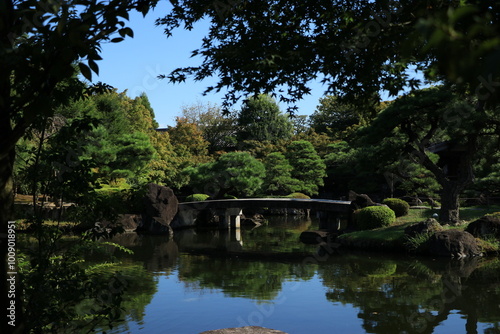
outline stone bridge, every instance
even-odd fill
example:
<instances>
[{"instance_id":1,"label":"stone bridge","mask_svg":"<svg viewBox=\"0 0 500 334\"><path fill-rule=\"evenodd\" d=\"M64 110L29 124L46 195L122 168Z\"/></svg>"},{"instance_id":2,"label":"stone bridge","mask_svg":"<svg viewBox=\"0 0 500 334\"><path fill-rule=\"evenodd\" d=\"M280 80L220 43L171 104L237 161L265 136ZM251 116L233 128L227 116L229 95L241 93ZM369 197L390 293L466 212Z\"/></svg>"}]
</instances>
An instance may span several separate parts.
<instances>
[{"instance_id":1,"label":"stone bridge","mask_svg":"<svg viewBox=\"0 0 500 334\"><path fill-rule=\"evenodd\" d=\"M189 202L179 203L178 217L180 226L192 226L199 211L207 209L214 209L217 215L221 216L221 228L240 228L240 219L243 208L284 208L307 209L315 211L320 220L320 228L323 229L335 230L339 228L341 216L347 216L351 211L351 202L325 199L301 199L279 198L249 198L245 199L233 199L211 200L195 202Z\"/></svg>"}]
</instances>

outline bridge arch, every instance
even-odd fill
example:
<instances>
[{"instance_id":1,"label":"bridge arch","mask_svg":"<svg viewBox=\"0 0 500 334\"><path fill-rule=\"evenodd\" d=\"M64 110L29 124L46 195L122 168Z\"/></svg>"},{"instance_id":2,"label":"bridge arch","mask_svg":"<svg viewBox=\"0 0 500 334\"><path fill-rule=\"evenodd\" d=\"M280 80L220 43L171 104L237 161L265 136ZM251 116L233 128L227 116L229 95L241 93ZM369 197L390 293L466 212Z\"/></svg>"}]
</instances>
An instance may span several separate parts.
<instances>
[{"instance_id":1,"label":"bridge arch","mask_svg":"<svg viewBox=\"0 0 500 334\"><path fill-rule=\"evenodd\" d=\"M254 208L256 209L265 207L276 208L285 208L310 209L319 213L320 219L320 228L332 229L330 222L333 218L337 224L341 215L346 215L351 212L351 202L345 201L322 199L301 199L279 198L247 198L245 199L231 199L211 200L179 203L178 223L182 226L192 226L199 211L207 209L215 209L223 219L221 219L221 228L240 228L240 219L243 208Z\"/></svg>"}]
</instances>

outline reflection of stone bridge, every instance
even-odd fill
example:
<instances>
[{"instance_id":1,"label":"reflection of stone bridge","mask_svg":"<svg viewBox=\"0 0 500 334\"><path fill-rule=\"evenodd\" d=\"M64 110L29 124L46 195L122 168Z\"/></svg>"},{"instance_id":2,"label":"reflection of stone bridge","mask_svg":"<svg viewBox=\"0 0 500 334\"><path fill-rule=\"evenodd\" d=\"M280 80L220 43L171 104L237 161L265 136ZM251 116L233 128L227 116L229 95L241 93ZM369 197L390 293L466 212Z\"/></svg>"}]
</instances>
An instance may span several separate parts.
<instances>
[{"instance_id":1,"label":"reflection of stone bridge","mask_svg":"<svg viewBox=\"0 0 500 334\"><path fill-rule=\"evenodd\" d=\"M220 218L221 228L240 227L240 218L244 208L258 209L261 208L282 208L307 209L315 211L320 219L320 228L335 229L339 229L340 218L347 215L351 210L350 201L344 201L321 199L300 199L278 198L249 198L247 199L229 199L179 203L179 210L178 215L181 225L186 226L193 225L199 211L207 209L212 209Z\"/></svg>"}]
</instances>

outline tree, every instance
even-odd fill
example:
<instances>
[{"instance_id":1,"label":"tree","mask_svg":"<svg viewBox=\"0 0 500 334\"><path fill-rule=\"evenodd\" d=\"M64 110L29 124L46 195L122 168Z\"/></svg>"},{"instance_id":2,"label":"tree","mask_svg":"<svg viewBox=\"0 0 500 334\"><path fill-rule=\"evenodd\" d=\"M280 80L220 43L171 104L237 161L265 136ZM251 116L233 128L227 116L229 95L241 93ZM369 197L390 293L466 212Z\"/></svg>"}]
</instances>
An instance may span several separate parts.
<instances>
[{"instance_id":1,"label":"tree","mask_svg":"<svg viewBox=\"0 0 500 334\"><path fill-rule=\"evenodd\" d=\"M406 156L424 167L433 174L442 189L440 219L443 222L459 223L459 196L466 188L472 184L474 177L474 166L480 158L489 159L485 156L478 156L479 148L487 137L492 138L497 142L500 134L500 118L495 110L477 109L478 101L471 97L465 98L457 93L453 87L444 85L416 91L398 99L382 112L378 116L369 126L360 132L365 146L372 143L393 142L392 155L386 155L386 162L397 161L400 156ZM440 160L432 159L428 151L434 152L440 156Z\"/></svg>"},{"instance_id":2,"label":"tree","mask_svg":"<svg viewBox=\"0 0 500 334\"><path fill-rule=\"evenodd\" d=\"M209 153L213 154L219 151L235 150L237 139L236 140L237 129L237 116L233 113L228 113L224 114L221 109L217 106L209 104L204 105L200 103L197 104L183 107L183 117L187 119L189 123L195 123L202 132L204 138L209 144L208 149Z\"/></svg>"},{"instance_id":3,"label":"tree","mask_svg":"<svg viewBox=\"0 0 500 334\"><path fill-rule=\"evenodd\" d=\"M360 123L360 115L355 105L339 102L337 96L327 96L320 99L319 104L313 114L309 117L310 125L316 132L327 134L334 138L343 138L342 133L349 129L351 127Z\"/></svg>"},{"instance_id":4,"label":"tree","mask_svg":"<svg viewBox=\"0 0 500 334\"><path fill-rule=\"evenodd\" d=\"M178 117L176 121L176 126L167 128L170 138L176 152L180 156L185 156L196 160L199 162L206 162L208 157L208 150L207 152L208 142L203 137L201 130L197 126L196 124L190 122L184 118Z\"/></svg>"},{"instance_id":5,"label":"tree","mask_svg":"<svg viewBox=\"0 0 500 334\"><path fill-rule=\"evenodd\" d=\"M329 152L324 158L324 161L327 168L326 171L328 176L336 191L345 195L351 190L355 190L357 192L370 192L365 188L353 187L352 180L360 176L356 168L356 150L350 146L348 142L342 141L337 142L333 143L328 146Z\"/></svg>"},{"instance_id":6,"label":"tree","mask_svg":"<svg viewBox=\"0 0 500 334\"><path fill-rule=\"evenodd\" d=\"M275 0L269 1L250 0L245 2L219 1L210 6L202 5L202 1L177 1L169 14L157 23L164 26L169 36L175 28L183 25L188 29L201 19L210 20L211 28L201 47L192 53L201 56L202 62L199 66L175 69L167 77L177 83L192 75L200 80L218 73L220 80L216 85L207 88L206 92L228 88L227 101L233 101L246 94L269 93L279 89L281 101L294 101L309 93L308 83L321 76L328 92L357 104L372 101L382 88L395 96L406 87L415 87L422 83L406 70L423 69L428 78L434 80L446 79L465 88L494 89L498 70L495 65L499 57L496 50L500 42L497 38L500 27L497 3L493 0L483 1L470 0L466 1L383 1L292 1ZM486 99L495 100L491 93ZM488 93L482 90L475 93Z\"/></svg>"},{"instance_id":7,"label":"tree","mask_svg":"<svg viewBox=\"0 0 500 334\"><path fill-rule=\"evenodd\" d=\"M85 139L79 140L81 159L92 159L98 168L94 170L102 179L103 183L113 183L118 179L122 178L138 180L146 173L144 168L153 157L155 152L150 140L149 136L153 122L152 111L148 109L141 103L145 96L132 100L123 93L113 91L102 94L95 94L84 100L79 100L57 110L69 120L84 117L98 120L99 123L88 130L92 140Z\"/></svg>"},{"instance_id":8,"label":"tree","mask_svg":"<svg viewBox=\"0 0 500 334\"><path fill-rule=\"evenodd\" d=\"M13 200L13 169L15 158L15 146L31 125L52 115L57 106L73 98L82 97L82 91L76 75L79 69L86 79L91 79L91 72L99 72L96 61L100 59L99 55L101 43L108 41L118 42L133 34L132 30L125 25L130 10L137 10L145 14L156 1L104 1L90 0L75 2L28 1L0 1L0 95L0 233L1 237L0 248L1 267L0 274L0 294L7 296L6 266L7 242L7 223L11 216ZM1 309L6 310L9 302L7 298L2 298ZM18 323L23 324L20 308L17 314ZM8 327L7 331L22 330L22 325L16 328ZM102 84L93 88L103 88Z\"/></svg>"},{"instance_id":9,"label":"tree","mask_svg":"<svg viewBox=\"0 0 500 334\"><path fill-rule=\"evenodd\" d=\"M500 74L498 54L500 25L499 4L495 1L458 0L446 1L355 1L349 2L333 1L288 1L276 0L265 2L255 0L242 2L223 2L224 6L201 6L199 1L178 1L170 14L158 22L165 26L167 34L183 23L187 28L202 18L209 18L212 26L201 47L193 53L202 56L202 65L172 71L168 77L175 82L184 80L188 74L202 79L218 72L220 80L216 85L207 88L206 92L228 88L227 101L233 103L242 94L268 93L281 89L281 100L293 102L309 92L308 82L320 76L326 85L328 93L337 96L343 100L372 110L377 105L380 90L387 90L393 97L406 88L416 89L424 83L410 73L421 70L427 80L435 82L442 81L454 84L457 92L471 103L463 111L477 115L492 113L499 101L496 91ZM458 187L443 187L443 194L447 197L441 218L453 222L457 220L455 203ZM477 137L477 129L484 128L493 121L488 115L482 119L473 117L477 122L476 126L467 128L473 133L463 132L464 137ZM467 151L464 161L477 151L474 144L464 146ZM422 156L421 163L428 160Z\"/></svg>"},{"instance_id":10,"label":"tree","mask_svg":"<svg viewBox=\"0 0 500 334\"><path fill-rule=\"evenodd\" d=\"M264 160L264 164L266 172L266 176L264 180L263 190L271 194L284 195L297 191L300 186L300 181L291 177L291 173L293 169L289 162L283 154L279 152L273 152L266 156Z\"/></svg>"},{"instance_id":11,"label":"tree","mask_svg":"<svg viewBox=\"0 0 500 334\"><path fill-rule=\"evenodd\" d=\"M482 155L490 158L488 159L481 159L478 164L474 166L476 171L475 174L477 177L477 181L473 188L474 188L475 192L473 195L476 197L480 197L485 195L494 197L498 197L500 194L500 153L498 150L498 144L494 145L495 149L492 151L486 150L487 155Z\"/></svg>"},{"instance_id":12,"label":"tree","mask_svg":"<svg viewBox=\"0 0 500 334\"><path fill-rule=\"evenodd\" d=\"M289 117L281 112L278 105L274 99L267 95L259 95L245 100L238 117L239 133L238 137L240 141L250 140L261 141L272 141L280 139L289 139L292 134L293 125Z\"/></svg>"},{"instance_id":13,"label":"tree","mask_svg":"<svg viewBox=\"0 0 500 334\"><path fill-rule=\"evenodd\" d=\"M308 121L308 116L306 115L295 115L292 117L292 121L294 130L294 135L299 135L308 131L310 127L309 128Z\"/></svg>"},{"instance_id":14,"label":"tree","mask_svg":"<svg viewBox=\"0 0 500 334\"><path fill-rule=\"evenodd\" d=\"M286 156L293 168L292 173L292 177L300 181L297 191L303 192L308 195L313 195L318 194L319 186L323 186L324 182L322 178L326 177L326 166L315 150L313 146L310 142L302 140L303 141L294 141L287 147Z\"/></svg>"},{"instance_id":15,"label":"tree","mask_svg":"<svg viewBox=\"0 0 500 334\"><path fill-rule=\"evenodd\" d=\"M436 180L436 178L427 168L403 155L401 155L399 159L390 165L386 165L378 171L383 174L389 187L390 192L389 197L394 197L394 192L398 190L403 191L405 196L420 197L422 196L427 198L436 199L442 188ZM438 155L430 152L426 152L427 155L433 163L438 164L439 159Z\"/></svg>"},{"instance_id":16,"label":"tree","mask_svg":"<svg viewBox=\"0 0 500 334\"><path fill-rule=\"evenodd\" d=\"M137 97L132 100L129 98L124 98L125 105L127 118L133 130L142 132L147 133L155 129L159 126L155 118L154 111L150 104L149 99L145 93L143 93ZM121 94L125 95L124 93Z\"/></svg>"},{"instance_id":17,"label":"tree","mask_svg":"<svg viewBox=\"0 0 500 334\"><path fill-rule=\"evenodd\" d=\"M265 169L263 164L246 152L230 152L220 156L218 160L214 162L202 164L196 167L191 167L186 169L184 173L188 174L191 180L190 185L194 190L195 193L204 193L210 195L214 198L222 198L225 194L230 194L238 196L250 196L258 192L262 185L265 174Z\"/></svg>"},{"instance_id":18,"label":"tree","mask_svg":"<svg viewBox=\"0 0 500 334\"><path fill-rule=\"evenodd\" d=\"M146 168L148 171L148 179L152 182L160 184L165 184L174 187L180 187L180 184L174 184L175 176L179 174L175 167L175 153L168 132L153 131L150 137L151 143L155 150L155 155Z\"/></svg>"},{"instance_id":19,"label":"tree","mask_svg":"<svg viewBox=\"0 0 500 334\"><path fill-rule=\"evenodd\" d=\"M320 157L324 158L323 157L330 152L329 147L334 141L331 137L326 134L317 132L313 129L308 129L310 130L297 134L292 137L292 141L297 141L304 140L310 142Z\"/></svg>"}]
</instances>

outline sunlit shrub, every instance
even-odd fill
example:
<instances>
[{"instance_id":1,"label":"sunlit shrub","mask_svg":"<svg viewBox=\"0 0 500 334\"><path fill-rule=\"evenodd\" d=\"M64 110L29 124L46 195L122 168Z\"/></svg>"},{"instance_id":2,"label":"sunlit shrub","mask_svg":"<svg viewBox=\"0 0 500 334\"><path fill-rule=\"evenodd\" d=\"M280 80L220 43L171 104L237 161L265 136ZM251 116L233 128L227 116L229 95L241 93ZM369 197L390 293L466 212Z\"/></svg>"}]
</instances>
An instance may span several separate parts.
<instances>
[{"instance_id":1,"label":"sunlit shrub","mask_svg":"<svg viewBox=\"0 0 500 334\"><path fill-rule=\"evenodd\" d=\"M187 196L185 200L187 202L203 201L207 200L210 196L206 194L194 194Z\"/></svg>"},{"instance_id":2,"label":"sunlit shrub","mask_svg":"<svg viewBox=\"0 0 500 334\"><path fill-rule=\"evenodd\" d=\"M302 193L297 192L293 192L295 193L292 193L286 196L286 198L305 199L310 199L310 197L309 196Z\"/></svg>"},{"instance_id":3,"label":"sunlit shrub","mask_svg":"<svg viewBox=\"0 0 500 334\"><path fill-rule=\"evenodd\" d=\"M391 209L393 210L397 218L398 217L404 216L409 213L410 205L405 201L401 199L395 198L385 198L382 203L386 205Z\"/></svg>"},{"instance_id":4,"label":"sunlit shrub","mask_svg":"<svg viewBox=\"0 0 500 334\"><path fill-rule=\"evenodd\" d=\"M395 214L393 210L386 206L371 206L355 211L355 218L356 224L359 230L366 230L389 226L394 223L396 218Z\"/></svg>"}]
</instances>

